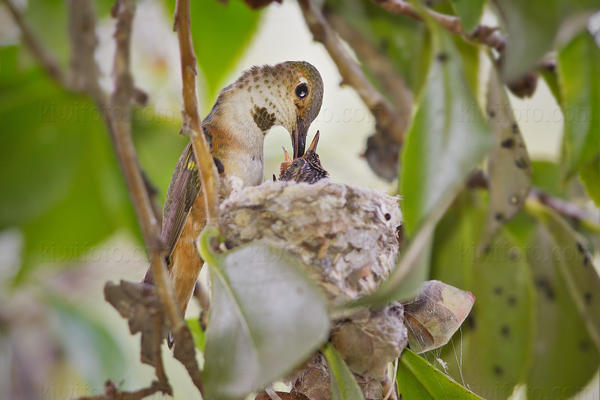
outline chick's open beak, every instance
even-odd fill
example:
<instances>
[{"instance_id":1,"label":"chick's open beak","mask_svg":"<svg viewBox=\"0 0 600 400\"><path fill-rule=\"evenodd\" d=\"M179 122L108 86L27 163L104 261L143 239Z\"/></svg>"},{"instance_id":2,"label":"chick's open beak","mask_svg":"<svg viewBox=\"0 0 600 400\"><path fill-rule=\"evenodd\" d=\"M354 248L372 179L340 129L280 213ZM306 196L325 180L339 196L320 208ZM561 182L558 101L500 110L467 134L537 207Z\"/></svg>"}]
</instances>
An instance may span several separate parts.
<instances>
[{"instance_id":1,"label":"chick's open beak","mask_svg":"<svg viewBox=\"0 0 600 400\"><path fill-rule=\"evenodd\" d=\"M296 125L292 132L293 158L295 159L304 155L305 149L307 132L308 128L302 119L298 117L297 120Z\"/></svg>"},{"instance_id":2,"label":"chick's open beak","mask_svg":"<svg viewBox=\"0 0 600 400\"><path fill-rule=\"evenodd\" d=\"M317 131L312 141L307 150L307 152L309 151L316 152L316 147L317 147L320 135L320 133L321 132Z\"/></svg>"}]
</instances>

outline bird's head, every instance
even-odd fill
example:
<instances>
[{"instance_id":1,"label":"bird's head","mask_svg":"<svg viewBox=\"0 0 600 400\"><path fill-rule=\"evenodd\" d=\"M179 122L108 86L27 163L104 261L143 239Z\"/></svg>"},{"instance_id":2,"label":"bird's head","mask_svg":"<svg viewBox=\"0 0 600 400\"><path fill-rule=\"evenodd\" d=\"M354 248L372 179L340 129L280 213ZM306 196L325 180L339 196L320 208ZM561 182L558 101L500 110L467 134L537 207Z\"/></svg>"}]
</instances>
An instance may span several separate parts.
<instances>
[{"instance_id":1,"label":"bird's head","mask_svg":"<svg viewBox=\"0 0 600 400\"><path fill-rule=\"evenodd\" d=\"M283 126L290 134L292 142L294 158L302 156L305 150L307 132L312 122L318 114L322 105L323 87L323 81L317 69L308 62L298 61L289 61L274 65L256 66L247 71L232 85L224 90L221 95L225 99L231 94L236 93L235 97L236 108L244 113L249 111L254 125L264 134L274 126Z\"/></svg>"},{"instance_id":2,"label":"bird's head","mask_svg":"<svg viewBox=\"0 0 600 400\"><path fill-rule=\"evenodd\" d=\"M307 62L289 62L281 65L289 64L290 72L290 76L289 85L287 89L288 95L293 100L295 115L291 116L291 120L287 121L287 128L291 135L292 141L294 158L304 155L307 132L309 127L318 114L322 105L323 85L322 79L317 69Z\"/></svg>"}]
</instances>

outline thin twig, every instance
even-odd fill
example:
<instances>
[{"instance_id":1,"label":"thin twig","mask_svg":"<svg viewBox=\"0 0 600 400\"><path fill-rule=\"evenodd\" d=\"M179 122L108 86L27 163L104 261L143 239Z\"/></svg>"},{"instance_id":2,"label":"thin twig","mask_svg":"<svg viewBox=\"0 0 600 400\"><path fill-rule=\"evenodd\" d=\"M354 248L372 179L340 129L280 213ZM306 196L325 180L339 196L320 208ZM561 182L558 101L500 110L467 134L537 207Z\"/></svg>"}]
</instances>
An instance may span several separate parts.
<instances>
[{"instance_id":1,"label":"thin twig","mask_svg":"<svg viewBox=\"0 0 600 400\"><path fill-rule=\"evenodd\" d=\"M401 144L410 116L397 113L387 100L368 80L357 63L351 58L333 29L328 24L318 7L309 0L300 0L299 3L306 22L315 40L322 43L337 66L344 83L353 87L367 106L375 118L378 130L385 132L393 137L397 143Z\"/></svg>"},{"instance_id":2,"label":"thin twig","mask_svg":"<svg viewBox=\"0 0 600 400\"><path fill-rule=\"evenodd\" d=\"M12 0L2 0L7 7L14 21L20 29L23 40L25 44L30 50L40 63L50 77L63 87L69 88L69 80L66 75L61 69L58 62L52 53L46 50L46 49L36 35L24 18L21 12Z\"/></svg>"},{"instance_id":3,"label":"thin twig","mask_svg":"<svg viewBox=\"0 0 600 400\"><path fill-rule=\"evenodd\" d=\"M429 9L425 9L429 17L437 22L438 24L451 33L463 36L465 39L489 46L502 53L506 46L506 39L499 33L497 28L484 25L478 25L472 33L465 32L459 17L443 14ZM422 20L421 14L416 7L404 0L373 0L375 4L379 5L390 13L402 15L409 17L416 20Z\"/></svg>"},{"instance_id":4,"label":"thin twig","mask_svg":"<svg viewBox=\"0 0 600 400\"><path fill-rule=\"evenodd\" d=\"M166 394L172 395L172 389L171 387L164 369L161 347L162 343L162 337L161 333L164 325L163 317L163 313L157 313L154 317L154 327L156 334L154 335L155 341L154 346L155 374L159 382L162 386L162 392Z\"/></svg>"},{"instance_id":5,"label":"thin twig","mask_svg":"<svg viewBox=\"0 0 600 400\"><path fill-rule=\"evenodd\" d=\"M576 223L582 223L587 226L592 228L599 229L600 227L600 217L573 203L553 196L542 190L534 187L530 192L529 197L534 199L555 211L557 213L567 218Z\"/></svg>"},{"instance_id":6,"label":"thin twig","mask_svg":"<svg viewBox=\"0 0 600 400\"><path fill-rule=\"evenodd\" d=\"M109 129L111 133L118 159L122 169L141 228L144 241L149 254L153 273L163 307L170 325L174 330L185 325L181 311L176 304L173 290L169 280L163 255L164 251L164 245L160 239L160 227L154 213L152 206L140 168L136 152L131 135L131 101L133 97L133 80L130 73L130 45L131 29L136 3L132 0L118 0L115 6L115 14L117 18L117 23L115 33L116 47L113 71L115 82L115 88L111 98L110 107L100 108L102 112L108 120Z\"/></svg>"},{"instance_id":7,"label":"thin twig","mask_svg":"<svg viewBox=\"0 0 600 400\"><path fill-rule=\"evenodd\" d=\"M109 380L105 384L105 393L106 394L86 397L81 397L77 400L140 400L159 392L162 392L162 387L161 383L157 381L153 381L150 387L130 392L124 391L120 391L115 383Z\"/></svg>"},{"instance_id":8,"label":"thin twig","mask_svg":"<svg viewBox=\"0 0 600 400\"><path fill-rule=\"evenodd\" d=\"M216 225L218 220L217 174L207 141L204 135L199 116L196 93L196 59L194 51L191 30L190 4L189 0L177 0L174 18L174 28L177 32L181 61L183 108L183 121L182 132L190 136L195 158L197 162L205 201L207 220L207 226Z\"/></svg>"},{"instance_id":9,"label":"thin twig","mask_svg":"<svg viewBox=\"0 0 600 400\"><path fill-rule=\"evenodd\" d=\"M90 93L96 102L107 100L102 98L104 94L98 83L100 72L94 57L94 53L98 42L95 29L95 17L94 5L91 1L68 0L69 26L69 37L71 46L70 77L70 81L71 87L79 91Z\"/></svg>"},{"instance_id":10,"label":"thin twig","mask_svg":"<svg viewBox=\"0 0 600 400\"><path fill-rule=\"evenodd\" d=\"M382 52L360 34L357 30L352 28L348 22L329 8L324 8L323 14L330 25L340 36L343 40L347 42L356 53L359 58L374 75L385 89L397 109L396 113L409 117L411 113L413 102L413 97L411 91L406 85L405 80L399 75L390 61Z\"/></svg>"},{"instance_id":11,"label":"thin twig","mask_svg":"<svg viewBox=\"0 0 600 400\"><path fill-rule=\"evenodd\" d=\"M527 197L543 204L551 209L558 214L574 222L583 224L593 229L600 229L600 217L592 213L588 210L573 203L551 195L540 188L532 187ZM467 179L466 186L470 189L483 189L487 190L489 187L489 179L482 170L475 170Z\"/></svg>"}]
</instances>

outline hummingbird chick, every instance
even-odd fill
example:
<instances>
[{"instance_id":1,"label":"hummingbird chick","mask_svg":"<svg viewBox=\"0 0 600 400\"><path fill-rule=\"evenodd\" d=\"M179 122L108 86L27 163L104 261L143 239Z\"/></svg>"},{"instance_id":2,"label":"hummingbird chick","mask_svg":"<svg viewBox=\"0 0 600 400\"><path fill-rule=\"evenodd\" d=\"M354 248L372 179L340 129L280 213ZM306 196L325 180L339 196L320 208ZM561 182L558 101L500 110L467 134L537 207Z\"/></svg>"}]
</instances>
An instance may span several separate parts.
<instances>
[{"instance_id":1,"label":"hummingbird chick","mask_svg":"<svg viewBox=\"0 0 600 400\"><path fill-rule=\"evenodd\" d=\"M280 171L279 180L286 181L304 182L311 184L315 183L328 176L328 172L322 167L319 156L316 152L316 149L320 134L318 130L305 154L301 157L292 160L284 147L284 161L280 167Z\"/></svg>"},{"instance_id":2,"label":"hummingbird chick","mask_svg":"<svg viewBox=\"0 0 600 400\"><path fill-rule=\"evenodd\" d=\"M303 156L308 128L319 112L322 104L323 82L318 70L309 63L301 61L289 61L274 65L255 66L245 72L233 83L222 90L209 114L202 122L202 130L210 146L212 155L222 177L237 177L244 186L254 186L262 183L264 176L264 161L263 148L265 135L275 126L283 126L290 133L294 159ZM205 208L197 166L190 142L183 151L173 173L164 206L161 238L167 247L167 262L172 279L177 302L184 312L191 296L203 262L194 245L206 222ZM152 275L149 269L144 280L147 284L152 282Z\"/></svg>"}]
</instances>

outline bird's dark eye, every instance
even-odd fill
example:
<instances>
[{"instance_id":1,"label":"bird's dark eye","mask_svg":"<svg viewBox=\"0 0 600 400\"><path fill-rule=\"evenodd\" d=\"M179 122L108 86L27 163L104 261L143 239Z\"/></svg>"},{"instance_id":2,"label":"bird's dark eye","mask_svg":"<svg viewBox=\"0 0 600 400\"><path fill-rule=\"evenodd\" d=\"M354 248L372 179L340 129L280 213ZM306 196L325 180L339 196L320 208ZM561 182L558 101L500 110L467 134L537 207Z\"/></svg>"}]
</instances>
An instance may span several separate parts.
<instances>
[{"instance_id":1,"label":"bird's dark eye","mask_svg":"<svg viewBox=\"0 0 600 400\"><path fill-rule=\"evenodd\" d=\"M295 92L297 97L301 99L306 97L307 96L309 91L308 87L306 83L300 83L296 88Z\"/></svg>"}]
</instances>

